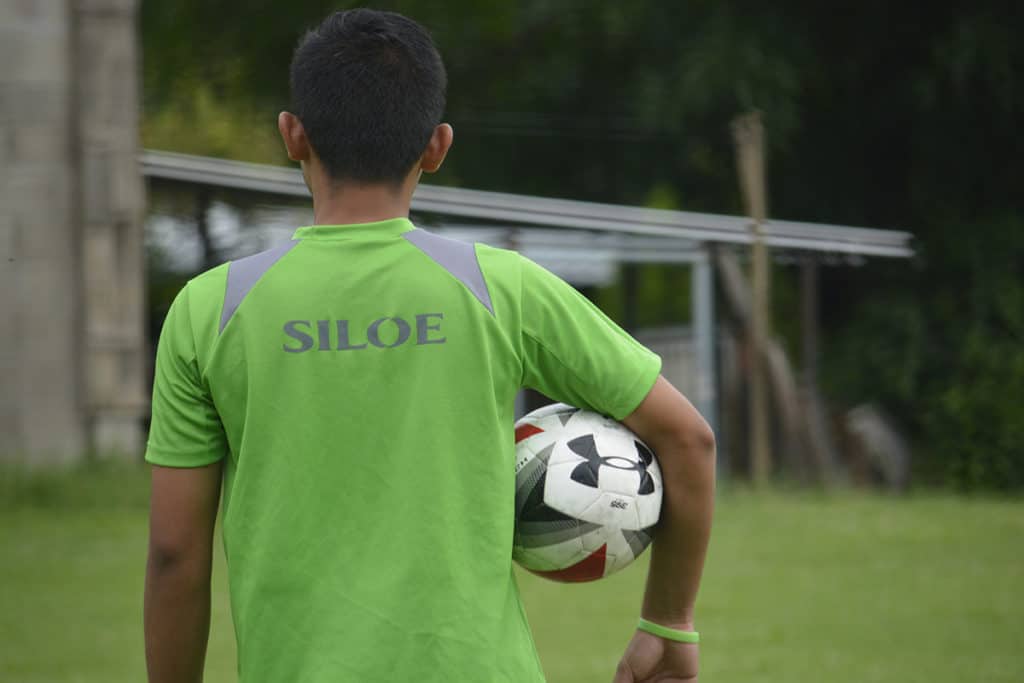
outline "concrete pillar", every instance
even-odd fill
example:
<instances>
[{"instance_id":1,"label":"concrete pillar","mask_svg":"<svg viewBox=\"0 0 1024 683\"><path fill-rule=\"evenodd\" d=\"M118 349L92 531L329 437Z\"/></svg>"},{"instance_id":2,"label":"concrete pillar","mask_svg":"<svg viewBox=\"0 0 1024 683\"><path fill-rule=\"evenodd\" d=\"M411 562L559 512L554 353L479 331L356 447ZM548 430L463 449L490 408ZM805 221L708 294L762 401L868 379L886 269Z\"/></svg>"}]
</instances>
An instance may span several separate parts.
<instances>
[{"instance_id":1,"label":"concrete pillar","mask_svg":"<svg viewBox=\"0 0 1024 683\"><path fill-rule=\"evenodd\" d=\"M135 0L0 0L0 135L0 459L25 459L42 464L72 460L91 450L139 452L144 405L143 273L141 223L143 193L137 166L137 53L135 33Z\"/></svg>"},{"instance_id":2,"label":"concrete pillar","mask_svg":"<svg viewBox=\"0 0 1024 683\"><path fill-rule=\"evenodd\" d=\"M33 461L62 461L82 452L87 444L80 361L80 275L77 260L79 241L76 204L75 142L71 124L73 117L73 13L68 3L1 0L0 9L0 113L0 179L0 398L0 458L29 456Z\"/></svg>"},{"instance_id":3,"label":"concrete pillar","mask_svg":"<svg viewBox=\"0 0 1024 683\"><path fill-rule=\"evenodd\" d=\"M149 407L145 389L146 350L144 320L144 254L143 243L144 189L138 161L139 55L136 22L137 0L76 0L77 137L81 191L81 259L85 329L83 354L87 413L91 445L97 453L137 453L141 447L142 431L141 417Z\"/></svg>"}]
</instances>

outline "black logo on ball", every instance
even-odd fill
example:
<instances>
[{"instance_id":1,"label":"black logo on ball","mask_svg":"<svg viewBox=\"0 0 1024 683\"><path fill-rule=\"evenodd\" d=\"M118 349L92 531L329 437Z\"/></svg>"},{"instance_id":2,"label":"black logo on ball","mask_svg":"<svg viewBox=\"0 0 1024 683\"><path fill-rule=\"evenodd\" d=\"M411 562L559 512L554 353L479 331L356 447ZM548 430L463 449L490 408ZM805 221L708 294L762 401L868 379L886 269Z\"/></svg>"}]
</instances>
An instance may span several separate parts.
<instances>
[{"instance_id":1,"label":"black logo on ball","mask_svg":"<svg viewBox=\"0 0 1024 683\"><path fill-rule=\"evenodd\" d=\"M575 467L570 475L571 479L581 484L594 488L598 487L600 468L604 466L622 470L637 471L639 478L638 495L655 493L654 482L647 468L653 461L653 454L643 443L634 440L639 459L635 461L619 456L603 457L598 452L593 434L588 434L570 440L567 444L572 451L585 460Z\"/></svg>"}]
</instances>

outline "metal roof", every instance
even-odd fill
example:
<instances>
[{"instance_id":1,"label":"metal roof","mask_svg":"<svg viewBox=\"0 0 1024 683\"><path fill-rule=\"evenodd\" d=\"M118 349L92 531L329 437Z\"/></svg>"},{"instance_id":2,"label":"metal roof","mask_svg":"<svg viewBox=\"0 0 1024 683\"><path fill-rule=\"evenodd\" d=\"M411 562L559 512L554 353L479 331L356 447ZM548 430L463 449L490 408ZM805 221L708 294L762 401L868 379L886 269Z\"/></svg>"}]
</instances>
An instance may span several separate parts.
<instances>
[{"instance_id":1,"label":"metal roof","mask_svg":"<svg viewBox=\"0 0 1024 683\"><path fill-rule=\"evenodd\" d=\"M737 216L663 210L420 184L413 198L412 211L480 221L494 221L526 226L578 229L641 237L684 240L686 244L676 244L675 249L689 250L694 243L751 244L748 218ZM298 169L147 150L140 157L144 176L211 186L246 190L284 196L308 197L309 193ZM913 254L909 232L771 219L763 225L768 247L867 256L908 257ZM649 244L648 254L657 254L666 244ZM522 236L533 231L523 229Z\"/></svg>"},{"instance_id":2,"label":"metal roof","mask_svg":"<svg viewBox=\"0 0 1024 683\"><path fill-rule=\"evenodd\" d=\"M478 242L502 248L513 249L578 286L606 285L616 280L619 264L632 263L689 264L708 258L698 242L672 237L655 237L594 231L544 228L529 228L441 223L429 226L431 232L469 242Z\"/></svg>"}]
</instances>

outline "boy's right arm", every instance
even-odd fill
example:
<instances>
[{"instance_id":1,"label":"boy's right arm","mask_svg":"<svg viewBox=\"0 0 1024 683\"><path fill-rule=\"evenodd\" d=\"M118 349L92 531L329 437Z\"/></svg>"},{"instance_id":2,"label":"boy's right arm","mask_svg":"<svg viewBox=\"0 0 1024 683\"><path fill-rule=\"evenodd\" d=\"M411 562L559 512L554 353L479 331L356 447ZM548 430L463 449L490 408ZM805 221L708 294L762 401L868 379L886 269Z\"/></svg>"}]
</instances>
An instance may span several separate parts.
<instances>
[{"instance_id":1,"label":"boy's right arm","mask_svg":"<svg viewBox=\"0 0 1024 683\"><path fill-rule=\"evenodd\" d=\"M710 534L715 484L715 440L711 429L692 404L660 376L646 398L623 422L654 450L663 474L664 488L662 514L656 530L641 614L645 619L671 628L688 631L695 630L694 607ZM656 680L696 681L698 670L698 645L669 641L638 629L619 664L614 683L638 683Z\"/></svg>"},{"instance_id":2,"label":"boy's right arm","mask_svg":"<svg viewBox=\"0 0 1024 683\"><path fill-rule=\"evenodd\" d=\"M655 451L664 477L663 508L655 536L642 615L649 621L683 630L692 630L694 605L710 531L714 491L714 438L709 426L691 404L659 374L661 359L642 346L564 281L526 259L522 259L522 338L524 385L539 390L556 400L597 411L622 421ZM616 683L664 680L694 681L697 673L697 645L684 645L638 630L621 663Z\"/></svg>"}]
</instances>

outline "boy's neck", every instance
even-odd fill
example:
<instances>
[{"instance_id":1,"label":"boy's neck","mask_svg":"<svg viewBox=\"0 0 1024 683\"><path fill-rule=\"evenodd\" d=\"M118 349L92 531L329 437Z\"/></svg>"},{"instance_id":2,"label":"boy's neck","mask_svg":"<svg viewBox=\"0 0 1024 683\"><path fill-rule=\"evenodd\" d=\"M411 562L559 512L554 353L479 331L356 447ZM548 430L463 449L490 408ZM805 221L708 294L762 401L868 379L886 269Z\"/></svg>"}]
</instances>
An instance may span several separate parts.
<instances>
[{"instance_id":1,"label":"boy's neck","mask_svg":"<svg viewBox=\"0 0 1024 683\"><path fill-rule=\"evenodd\" d=\"M313 183L312 191L314 208L314 225L344 225L376 222L401 217L408 217L413 192L418 178L417 174L398 187L384 184L346 184Z\"/></svg>"}]
</instances>

